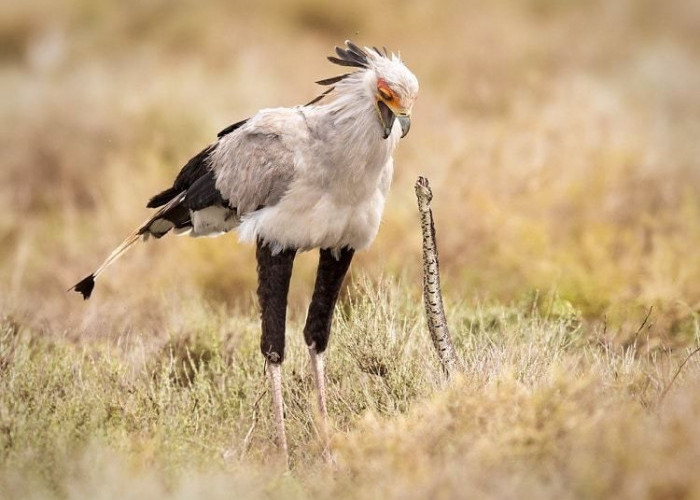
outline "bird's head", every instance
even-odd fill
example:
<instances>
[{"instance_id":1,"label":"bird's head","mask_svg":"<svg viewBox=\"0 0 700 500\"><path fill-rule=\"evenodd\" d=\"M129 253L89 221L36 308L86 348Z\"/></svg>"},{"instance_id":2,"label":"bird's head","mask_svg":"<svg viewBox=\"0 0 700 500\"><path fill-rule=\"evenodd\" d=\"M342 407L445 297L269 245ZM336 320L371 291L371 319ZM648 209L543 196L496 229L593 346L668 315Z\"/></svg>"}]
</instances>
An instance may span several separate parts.
<instances>
[{"instance_id":1,"label":"bird's head","mask_svg":"<svg viewBox=\"0 0 700 500\"><path fill-rule=\"evenodd\" d=\"M376 106L379 122L384 140L388 138L392 131L395 120L399 120L403 138L409 132L412 109L418 93L419 87L418 81L414 74L404 65L399 56L377 48L361 48L350 41L345 41L346 48L336 47L337 56L331 56L327 59L338 65L361 68L361 71L342 75L317 82L322 85L331 85L344 81L350 81L350 77L362 73L362 81Z\"/></svg>"},{"instance_id":2,"label":"bird's head","mask_svg":"<svg viewBox=\"0 0 700 500\"><path fill-rule=\"evenodd\" d=\"M418 93L418 81L411 71L403 64L399 57L392 54L391 58L379 56L375 53L371 55L373 62L373 68L376 75L375 92L375 98L381 124L383 128L383 137L387 138L390 134L394 123L394 119L398 119L402 130L402 138L406 135L410 128L410 120L412 109Z\"/></svg>"}]
</instances>

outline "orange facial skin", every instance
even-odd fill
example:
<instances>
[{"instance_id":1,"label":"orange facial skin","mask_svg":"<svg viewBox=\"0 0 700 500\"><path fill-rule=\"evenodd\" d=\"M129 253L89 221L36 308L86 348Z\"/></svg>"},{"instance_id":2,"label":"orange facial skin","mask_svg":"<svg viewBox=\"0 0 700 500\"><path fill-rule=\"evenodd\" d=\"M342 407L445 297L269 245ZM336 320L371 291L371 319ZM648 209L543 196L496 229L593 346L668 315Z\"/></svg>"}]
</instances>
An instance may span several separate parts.
<instances>
[{"instance_id":1,"label":"orange facial skin","mask_svg":"<svg viewBox=\"0 0 700 500\"><path fill-rule=\"evenodd\" d=\"M380 78L377 82L377 90L380 97L390 108L395 109L402 109L401 103L397 95L391 88L386 81Z\"/></svg>"}]
</instances>

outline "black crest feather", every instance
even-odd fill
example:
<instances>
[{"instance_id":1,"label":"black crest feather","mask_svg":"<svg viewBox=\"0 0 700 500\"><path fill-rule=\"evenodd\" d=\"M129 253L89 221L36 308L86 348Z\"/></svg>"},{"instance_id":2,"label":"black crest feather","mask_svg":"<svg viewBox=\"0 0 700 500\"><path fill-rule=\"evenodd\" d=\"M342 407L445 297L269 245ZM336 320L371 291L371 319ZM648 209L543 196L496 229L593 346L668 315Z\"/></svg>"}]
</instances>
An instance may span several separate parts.
<instances>
[{"instance_id":1,"label":"black crest feather","mask_svg":"<svg viewBox=\"0 0 700 500\"><path fill-rule=\"evenodd\" d=\"M350 76L350 73L347 73L334 77L329 78L320 80L316 82L317 84L325 86L332 85L340 81L349 76Z\"/></svg>"},{"instance_id":2,"label":"black crest feather","mask_svg":"<svg viewBox=\"0 0 700 500\"><path fill-rule=\"evenodd\" d=\"M334 90L335 87L330 87L320 95L315 98L306 104L306 106L309 106L314 104L318 102Z\"/></svg>"},{"instance_id":3,"label":"black crest feather","mask_svg":"<svg viewBox=\"0 0 700 500\"><path fill-rule=\"evenodd\" d=\"M356 62L338 58L333 56L328 56L328 60L333 63L341 66L352 67L365 67L360 65Z\"/></svg>"},{"instance_id":4,"label":"black crest feather","mask_svg":"<svg viewBox=\"0 0 700 500\"><path fill-rule=\"evenodd\" d=\"M361 48L351 41L350 40L346 40L346 47L347 45L349 51L358 56L361 57L366 60L367 55L364 49Z\"/></svg>"},{"instance_id":5,"label":"black crest feather","mask_svg":"<svg viewBox=\"0 0 700 500\"><path fill-rule=\"evenodd\" d=\"M365 69L369 68L370 63L368 59L369 55L365 50L349 40L345 42L346 47L335 47L336 56L329 56L328 60L333 63L341 66ZM315 83L324 86L328 86L333 85L351 76L354 73L347 73L340 75L320 80ZM312 105L318 102L332 91L332 87L305 105ZM385 47L383 54L377 47L372 48L380 57L388 57L388 53Z\"/></svg>"},{"instance_id":6,"label":"black crest feather","mask_svg":"<svg viewBox=\"0 0 700 500\"><path fill-rule=\"evenodd\" d=\"M369 66L368 55L364 50L352 42L350 41L346 41L346 48L336 47L335 51L338 57L333 56L329 56L328 60L338 65L351 67L366 68Z\"/></svg>"}]
</instances>

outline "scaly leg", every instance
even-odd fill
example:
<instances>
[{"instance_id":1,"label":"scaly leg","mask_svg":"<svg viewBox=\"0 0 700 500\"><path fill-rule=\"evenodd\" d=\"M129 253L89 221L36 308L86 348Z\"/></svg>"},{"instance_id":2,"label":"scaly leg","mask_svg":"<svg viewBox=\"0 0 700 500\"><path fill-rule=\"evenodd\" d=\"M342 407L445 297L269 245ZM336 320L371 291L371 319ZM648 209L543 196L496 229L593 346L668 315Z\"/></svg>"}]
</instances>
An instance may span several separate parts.
<instances>
[{"instance_id":1,"label":"scaly leg","mask_svg":"<svg viewBox=\"0 0 700 500\"><path fill-rule=\"evenodd\" d=\"M262 329L261 350L267 361L270 378L278 444L283 456L285 464L288 464L288 452L284 424L284 409L281 382L281 367L284 357L287 298L294 258L296 254L296 250L286 250L273 255L269 247L259 240L256 254L258 265L258 294L261 310Z\"/></svg>"},{"instance_id":2,"label":"scaly leg","mask_svg":"<svg viewBox=\"0 0 700 500\"><path fill-rule=\"evenodd\" d=\"M343 280L347 272L354 253L353 249L343 248L336 259L331 250L325 249L320 250L319 263L314 291L308 313L304 331L305 340L309 349L317 393L319 410L321 421L320 426L324 449L324 458L330 462L330 455L328 447L328 416L326 400L324 353L328 343L334 310Z\"/></svg>"},{"instance_id":3,"label":"scaly leg","mask_svg":"<svg viewBox=\"0 0 700 500\"><path fill-rule=\"evenodd\" d=\"M277 445L282 453L285 467L287 469L289 468L288 455L288 448L286 438L284 416L284 406L282 393L281 376L281 364L268 363L268 371L270 378L274 416L277 435Z\"/></svg>"},{"instance_id":4,"label":"scaly leg","mask_svg":"<svg viewBox=\"0 0 700 500\"><path fill-rule=\"evenodd\" d=\"M317 390L317 400L320 414L324 422L327 418L326 390L325 383L325 366L324 353L317 353L315 348L312 345L309 350L314 377L315 386Z\"/></svg>"},{"instance_id":5,"label":"scaly leg","mask_svg":"<svg viewBox=\"0 0 700 500\"><path fill-rule=\"evenodd\" d=\"M317 400L320 417L319 428L319 433L323 447L322 454L325 462L329 464L333 464L333 460L330 451L329 439L328 418L326 395L324 353L317 353L313 345L309 350L317 395Z\"/></svg>"}]
</instances>

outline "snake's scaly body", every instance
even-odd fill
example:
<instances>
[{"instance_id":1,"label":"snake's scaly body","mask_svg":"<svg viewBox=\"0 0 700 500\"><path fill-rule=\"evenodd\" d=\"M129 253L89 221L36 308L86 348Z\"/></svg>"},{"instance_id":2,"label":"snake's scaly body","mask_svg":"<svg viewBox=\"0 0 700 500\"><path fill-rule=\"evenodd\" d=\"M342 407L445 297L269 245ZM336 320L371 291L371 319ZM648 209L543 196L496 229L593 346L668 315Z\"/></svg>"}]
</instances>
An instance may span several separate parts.
<instances>
[{"instance_id":1,"label":"snake's scaly body","mask_svg":"<svg viewBox=\"0 0 700 500\"><path fill-rule=\"evenodd\" d=\"M422 235L423 285L423 294L428 326L433 344L437 352L443 367L448 376L460 369L460 364L448 327L444 310L440 281L438 252L435 237L435 230L432 211L430 205L432 198L432 193L427 178L419 177L415 185L421 222Z\"/></svg>"}]
</instances>

